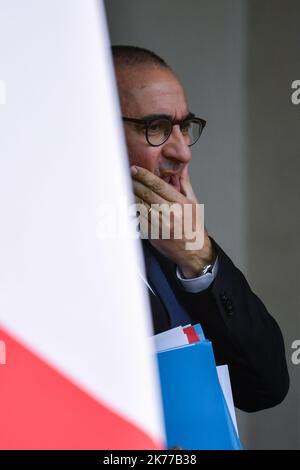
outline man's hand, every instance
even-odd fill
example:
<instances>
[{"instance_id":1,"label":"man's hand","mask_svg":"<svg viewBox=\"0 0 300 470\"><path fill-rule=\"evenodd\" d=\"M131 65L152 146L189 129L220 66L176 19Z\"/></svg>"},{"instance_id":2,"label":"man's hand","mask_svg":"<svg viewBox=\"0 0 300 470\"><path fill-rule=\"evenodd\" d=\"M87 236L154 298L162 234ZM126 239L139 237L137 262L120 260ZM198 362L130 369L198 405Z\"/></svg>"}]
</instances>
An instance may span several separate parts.
<instances>
[{"instance_id":1,"label":"man's hand","mask_svg":"<svg viewBox=\"0 0 300 470\"><path fill-rule=\"evenodd\" d=\"M203 225L203 221L199 213L198 202L191 185L187 169L185 168L180 178L181 192L177 191L174 187L149 171L140 167L134 166L130 168L133 179L134 192L139 202L142 202L151 211L148 215L148 224L149 241L157 250L177 264L186 278L190 278L198 276L201 269L206 265L213 262L215 258L211 242ZM151 238L151 226L157 229L160 228L159 235L159 239L155 239ZM170 237L164 240L161 235L162 223L166 229L170 231ZM178 227L182 229L182 236L176 239L176 231ZM170 218L170 208L176 208L172 214ZM186 249L190 246L195 245L195 249ZM193 240L200 240L200 243L193 242Z\"/></svg>"}]
</instances>

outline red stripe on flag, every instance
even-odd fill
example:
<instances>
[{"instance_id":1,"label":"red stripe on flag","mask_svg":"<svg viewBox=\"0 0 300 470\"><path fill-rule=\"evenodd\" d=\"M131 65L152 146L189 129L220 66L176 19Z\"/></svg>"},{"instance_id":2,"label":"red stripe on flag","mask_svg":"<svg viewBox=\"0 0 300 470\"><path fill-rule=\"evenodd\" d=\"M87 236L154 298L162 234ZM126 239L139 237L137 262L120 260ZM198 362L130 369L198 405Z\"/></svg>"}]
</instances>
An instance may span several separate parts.
<instances>
[{"instance_id":1,"label":"red stripe on flag","mask_svg":"<svg viewBox=\"0 0 300 470\"><path fill-rule=\"evenodd\" d=\"M4 341L6 348L6 364L0 364L0 449L6 449L157 449L162 448L159 444L154 442L145 432L93 398L9 335L0 329L0 340Z\"/></svg>"}]
</instances>

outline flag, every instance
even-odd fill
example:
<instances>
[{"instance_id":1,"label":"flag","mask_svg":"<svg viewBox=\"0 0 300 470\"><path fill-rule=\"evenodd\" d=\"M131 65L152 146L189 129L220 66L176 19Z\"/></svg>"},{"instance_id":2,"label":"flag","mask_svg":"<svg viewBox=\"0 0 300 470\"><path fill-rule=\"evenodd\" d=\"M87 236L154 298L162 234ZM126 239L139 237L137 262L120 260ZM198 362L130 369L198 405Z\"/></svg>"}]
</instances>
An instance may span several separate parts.
<instances>
[{"instance_id":1,"label":"flag","mask_svg":"<svg viewBox=\"0 0 300 470\"><path fill-rule=\"evenodd\" d=\"M130 181L124 140L122 132L103 5L95 0L26 0L0 0L0 82L5 85L5 98L0 107L0 332L1 350L0 373L0 449L153 449L163 447L164 438L157 370L149 337L152 333L148 302L136 268L141 266L141 253L134 240L120 234L127 222L118 223L130 198ZM114 236L101 238L103 208L111 207L109 225L115 228Z\"/></svg>"}]
</instances>

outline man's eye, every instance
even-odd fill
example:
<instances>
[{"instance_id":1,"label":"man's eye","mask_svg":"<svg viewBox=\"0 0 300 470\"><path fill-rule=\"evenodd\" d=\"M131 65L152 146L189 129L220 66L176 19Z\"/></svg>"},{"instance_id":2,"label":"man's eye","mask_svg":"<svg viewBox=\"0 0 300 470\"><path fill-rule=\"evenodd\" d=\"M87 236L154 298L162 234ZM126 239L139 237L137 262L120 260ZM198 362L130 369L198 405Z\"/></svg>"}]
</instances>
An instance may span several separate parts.
<instances>
[{"instance_id":1,"label":"man's eye","mask_svg":"<svg viewBox=\"0 0 300 470\"><path fill-rule=\"evenodd\" d=\"M181 130L183 134L188 134L191 128L192 124L193 123L186 121L188 122L184 122L181 126Z\"/></svg>"},{"instance_id":2,"label":"man's eye","mask_svg":"<svg viewBox=\"0 0 300 470\"><path fill-rule=\"evenodd\" d=\"M165 135L169 135L170 131L170 121L160 120L159 121L155 121L149 124L148 129L148 134L151 135L156 135L160 134Z\"/></svg>"},{"instance_id":3,"label":"man's eye","mask_svg":"<svg viewBox=\"0 0 300 470\"><path fill-rule=\"evenodd\" d=\"M152 133L154 133L161 132L162 128L161 130L161 125L158 123L154 123L149 125L148 130L149 131Z\"/></svg>"}]
</instances>

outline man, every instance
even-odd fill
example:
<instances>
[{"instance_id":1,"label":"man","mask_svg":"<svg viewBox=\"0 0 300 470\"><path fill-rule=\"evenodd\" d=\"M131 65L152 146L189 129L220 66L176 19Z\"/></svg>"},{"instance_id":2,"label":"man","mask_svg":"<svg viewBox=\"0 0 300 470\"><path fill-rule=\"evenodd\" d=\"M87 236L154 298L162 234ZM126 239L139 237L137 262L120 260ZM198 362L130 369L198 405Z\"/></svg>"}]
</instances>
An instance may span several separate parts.
<instances>
[{"instance_id":1,"label":"man","mask_svg":"<svg viewBox=\"0 0 300 470\"><path fill-rule=\"evenodd\" d=\"M155 333L189 323L200 323L207 337L212 341L217 364L229 364L235 406L245 411L256 411L278 405L287 394L289 383L282 336L278 326L261 301L251 290L245 278L214 240L205 231L202 246L187 250L186 244L192 234L185 231L180 239L174 237L144 240L143 244L147 276L151 290L150 297ZM144 49L128 46L113 46L113 55L135 195L147 208L146 217L151 217L155 211L153 204L177 204L181 207L192 206L193 221L192 228L195 233L202 233L201 223L195 217L197 200L189 180L188 167L192 157L191 148L200 136L206 122L194 116L189 109L182 85L166 63L155 54ZM174 216L172 229L178 219L180 214Z\"/></svg>"}]
</instances>

